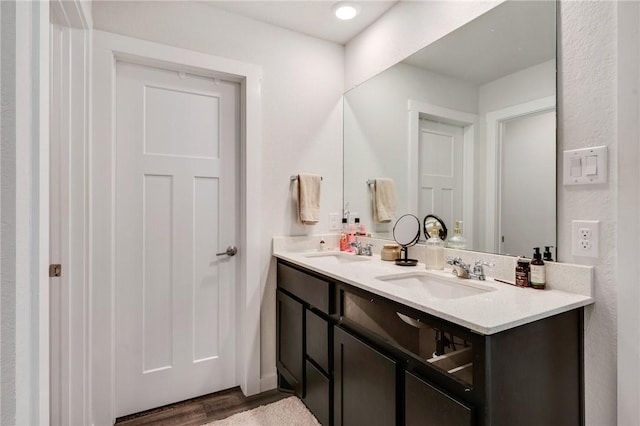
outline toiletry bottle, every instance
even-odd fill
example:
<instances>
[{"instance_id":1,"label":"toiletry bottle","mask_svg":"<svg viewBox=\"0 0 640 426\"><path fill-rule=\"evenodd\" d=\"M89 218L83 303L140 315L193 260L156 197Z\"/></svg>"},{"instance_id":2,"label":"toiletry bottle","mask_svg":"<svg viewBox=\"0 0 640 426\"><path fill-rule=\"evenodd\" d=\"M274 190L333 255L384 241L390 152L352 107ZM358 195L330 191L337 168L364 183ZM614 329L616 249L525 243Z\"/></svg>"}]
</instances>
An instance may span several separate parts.
<instances>
[{"instance_id":1,"label":"toiletry bottle","mask_svg":"<svg viewBox=\"0 0 640 426\"><path fill-rule=\"evenodd\" d=\"M347 234L348 236L348 229L347 218L343 218L342 221L342 228L340 236L340 251L345 251L349 248L347 238L348 240Z\"/></svg>"},{"instance_id":2,"label":"toiletry bottle","mask_svg":"<svg viewBox=\"0 0 640 426\"><path fill-rule=\"evenodd\" d=\"M552 262L553 260L552 255L550 251L550 249L554 247L555 246L545 246L545 251L543 254L543 260L546 262Z\"/></svg>"},{"instance_id":3,"label":"toiletry bottle","mask_svg":"<svg viewBox=\"0 0 640 426\"><path fill-rule=\"evenodd\" d=\"M366 236L366 228L364 224L365 223L360 222L359 218L356 218L356 227L357 235L362 236Z\"/></svg>"},{"instance_id":4,"label":"toiletry bottle","mask_svg":"<svg viewBox=\"0 0 640 426\"><path fill-rule=\"evenodd\" d=\"M517 265L515 271L515 282L516 286L523 287L529 287L530 285L529 279L530 269L530 262L527 258L523 257L519 257L517 261Z\"/></svg>"},{"instance_id":5,"label":"toiletry bottle","mask_svg":"<svg viewBox=\"0 0 640 426\"><path fill-rule=\"evenodd\" d=\"M431 237L426 241L425 256L425 263L426 269L435 270L444 270L444 242L439 237L439 232L434 232L432 237Z\"/></svg>"},{"instance_id":6,"label":"toiletry bottle","mask_svg":"<svg viewBox=\"0 0 640 426\"><path fill-rule=\"evenodd\" d=\"M347 243L350 244L348 243L356 242L356 228L354 223L350 223L352 224L349 224L347 239ZM350 246L349 249L352 249ZM353 250L348 250L351 251Z\"/></svg>"},{"instance_id":7,"label":"toiletry bottle","mask_svg":"<svg viewBox=\"0 0 640 426\"><path fill-rule=\"evenodd\" d=\"M466 249L466 239L462 235L461 226L463 221L457 220L455 226L454 230L454 234L448 241L448 247L455 249Z\"/></svg>"},{"instance_id":8,"label":"toiletry bottle","mask_svg":"<svg viewBox=\"0 0 640 426\"><path fill-rule=\"evenodd\" d=\"M534 247L534 255L533 259L530 264L531 274L530 280L531 282L531 286L536 289L545 289L545 267L539 247Z\"/></svg>"}]
</instances>

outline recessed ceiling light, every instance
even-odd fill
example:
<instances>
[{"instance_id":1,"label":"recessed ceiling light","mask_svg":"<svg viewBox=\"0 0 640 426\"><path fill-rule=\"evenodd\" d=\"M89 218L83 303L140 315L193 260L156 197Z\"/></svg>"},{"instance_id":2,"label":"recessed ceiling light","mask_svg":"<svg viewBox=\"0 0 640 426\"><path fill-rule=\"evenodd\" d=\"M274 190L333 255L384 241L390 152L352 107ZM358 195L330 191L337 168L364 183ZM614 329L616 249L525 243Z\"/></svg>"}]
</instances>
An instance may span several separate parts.
<instances>
[{"instance_id":1,"label":"recessed ceiling light","mask_svg":"<svg viewBox=\"0 0 640 426\"><path fill-rule=\"evenodd\" d=\"M344 20L349 20L354 18L359 12L359 6L354 3L350 2L339 2L334 5L332 9L337 18Z\"/></svg>"}]
</instances>

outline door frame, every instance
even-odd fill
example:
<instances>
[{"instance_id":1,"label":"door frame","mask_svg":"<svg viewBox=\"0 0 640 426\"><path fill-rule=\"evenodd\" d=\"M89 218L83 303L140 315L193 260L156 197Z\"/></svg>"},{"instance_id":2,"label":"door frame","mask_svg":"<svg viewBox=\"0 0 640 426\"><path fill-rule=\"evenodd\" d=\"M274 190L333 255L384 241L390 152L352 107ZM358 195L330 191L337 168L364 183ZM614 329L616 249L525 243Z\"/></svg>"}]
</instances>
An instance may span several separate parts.
<instances>
[{"instance_id":1,"label":"door frame","mask_svg":"<svg viewBox=\"0 0 640 426\"><path fill-rule=\"evenodd\" d=\"M143 65L154 66L235 81L240 84L241 119L240 144L240 192L239 251L237 329L237 379L245 395L260 393L260 309L261 297L259 240L261 225L260 217L250 213L260 211L260 200L256 195L261 194L261 102L260 85L262 70L259 66L197 52L100 31L93 31L93 128L90 146L89 184L90 226L90 321L91 325L89 342L91 357L91 408L93 424L112 424L115 419L115 187L115 101L116 61L122 60Z\"/></svg>"},{"instance_id":2,"label":"door frame","mask_svg":"<svg viewBox=\"0 0 640 426\"><path fill-rule=\"evenodd\" d=\"M485 232L485 251L499 254L500 244L497 231L501 229L500 207L501 167L502 157L501 153L502 135L502 125L505 121L529 115L550 111L556 109L556 96L550 96L490 112L486 114L487 132L487 161L486 190L487 202Z\"/></svg>"},{"instance_id":3,"label":"door frame","mask_svg":"<svg viewBox=\"0 0 640 426\"><path fill-rule=\"evenodd\" d=\"M474 247L474 221L474 195L476 190L469 191L464 188L474 188L474 150L477 136L479 119L476 114L469 113L450 109L415 100L408 100L409 121L408 140L409 145L408 156L408 182L409 194L413 194L415 198L409 197L409 212L419 215L418 208L419 184L419 169L420 117L432 120L463 127L463 215L462 220L464 225L466 242L468 247Z\"/></svg>"},{"instance_id":4,"label":"door frame","mask_svg":"<svg viewBox=\"0 0 640 426\"><path fill-rule=\"evenodd\" d=\"M90 73L91 17L84 4L77 0L61 1L51 1L50 38L51 47L50 96L50 164L50 263L63 265L61 277L51 278L50 301L50 424L89 424L88 403L89 366L87 337L89 325L88 308L89 284L87 250L87 186L88 142L90 138L90 113L89 109Z\"/></svg>"}]
</instances>

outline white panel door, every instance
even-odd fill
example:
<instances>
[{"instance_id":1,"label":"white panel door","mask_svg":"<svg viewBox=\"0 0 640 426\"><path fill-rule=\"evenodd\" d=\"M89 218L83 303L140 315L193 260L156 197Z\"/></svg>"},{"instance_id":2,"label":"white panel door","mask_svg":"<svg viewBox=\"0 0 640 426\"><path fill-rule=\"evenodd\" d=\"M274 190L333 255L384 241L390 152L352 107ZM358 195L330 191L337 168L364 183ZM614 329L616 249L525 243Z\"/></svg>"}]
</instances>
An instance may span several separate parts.
<instances>
[{"instance_id":1,"label":"white panel door","mask_svg":"<svg viewBox=\"0 0 640 426\"><path fill-rule=\"evenodd\" d=\"M121 416L236 386L236 257L215 255L236 243L239 103L239 84L160 69L117 62L116 123L116 415Z\"/></svg>"},{"instance_id":2,"label":"white panel door","mask_svg":"<svg viewBox=\"0 0 640 426\"><path fill-rule=\"evenodd\" d=\"M455 222L462 219L463 154L464 131L462 127L429 120L420 119L419 172L420 179L419 188L419 216L423 217L428 214L434 214L440 217L450 229L451 236Z\"/></svg>"}]
</instances>

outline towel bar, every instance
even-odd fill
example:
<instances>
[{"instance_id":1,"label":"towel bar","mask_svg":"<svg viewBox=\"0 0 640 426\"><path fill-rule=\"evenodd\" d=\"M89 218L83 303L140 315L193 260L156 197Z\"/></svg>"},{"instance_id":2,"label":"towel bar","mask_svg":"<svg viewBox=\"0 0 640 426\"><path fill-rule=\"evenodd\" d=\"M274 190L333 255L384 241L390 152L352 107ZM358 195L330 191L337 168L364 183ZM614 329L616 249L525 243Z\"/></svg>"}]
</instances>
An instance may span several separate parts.
<instances>
[{"instance_id":1,"label":"towel bar","mask_svg":"<svg viewBox=\"0 0 640 426\"><path fill-rule=\"evenodd\" d=\"M298 179L298 175L291 175L290 178L291 181L294 181ZM321 177L321 180L323 180L323 177Z\"/></svg>"},{"instance_id":2,"label":"towel bar","mask_svg":"<svg viewBox=\"0 0 640 426\"><path fill-rule=\"evenodd\" d=\"M373 179L368 179L366 182L367 185L371 185L375 184L375 180Z\"/></svg>"}]
</instances>

